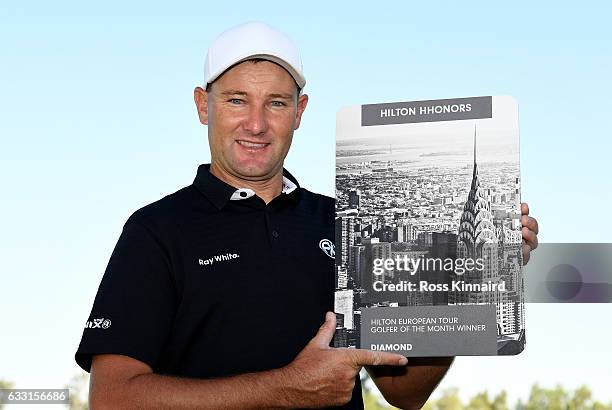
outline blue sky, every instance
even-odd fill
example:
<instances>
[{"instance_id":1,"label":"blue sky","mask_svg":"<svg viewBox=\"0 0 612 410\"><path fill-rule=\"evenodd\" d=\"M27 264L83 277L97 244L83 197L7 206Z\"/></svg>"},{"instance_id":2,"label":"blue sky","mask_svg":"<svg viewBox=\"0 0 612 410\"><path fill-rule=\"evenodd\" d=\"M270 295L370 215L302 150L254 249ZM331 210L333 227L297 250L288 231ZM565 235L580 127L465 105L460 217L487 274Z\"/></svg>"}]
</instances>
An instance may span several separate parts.
<instances>
[{"instance_id":1,"label":"blue sky","mask_svg":"<svg viewBox=\"0 0 612 410\"><path fill-rule=\"evenodd\" d=\"M205 128L198 123L192 99L193 88L201 82L206 45L222 30L245 21L262 20L288 33L301 47L310 102L285 165L308 189L330 195L334 193L335 113L341 106L368 103L488 95L512 95L518 100L520 113L522 194L540 223L542 242L611 242L609 162L612 149L609 100L612 95L610 7L607 3L516 2L501 4L486 2L308 2L290 8L287 2L163 2L12 2L0 5L0 136L1 140L0 243L1 270L0 303L4 329L0 351L0 378L15 380L20 387L61 387L78 369L72 359L101 276L126 218L136 209L192 182L197 165L209 160ZM465 391L510 389L511 396L525 396L530 382L592 385L600 399L612 400L604 384L612 362L612 352L606 347L612 332L599 324L612 314L611 304L596 306L528 305L528 350L518 358L460 358L443 384L458 386Z\"/></svg>"}]
</instances>

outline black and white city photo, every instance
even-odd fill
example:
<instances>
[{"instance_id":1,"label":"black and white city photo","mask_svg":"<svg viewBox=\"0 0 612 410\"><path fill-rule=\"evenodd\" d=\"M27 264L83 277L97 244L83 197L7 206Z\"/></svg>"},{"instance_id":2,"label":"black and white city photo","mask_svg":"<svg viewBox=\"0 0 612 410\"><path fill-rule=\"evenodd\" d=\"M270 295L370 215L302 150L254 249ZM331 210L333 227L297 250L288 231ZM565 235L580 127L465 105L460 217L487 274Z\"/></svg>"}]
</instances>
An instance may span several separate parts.
<instances>
[{"instance_id":1,"label":"black and white city photo","mask_svg":"<svg viewBox=\"0 0 612 410\"><path fill-rule=\"evenodd\" d=\"M337 113L335 257L336 269L335 311L337 316L336 346L398 351L408 355L504 355L521 353L525 344L524 292L522 276L518 106L514 98L503 96L364 105L344 108Z\"/></svg>"}]
</instances>

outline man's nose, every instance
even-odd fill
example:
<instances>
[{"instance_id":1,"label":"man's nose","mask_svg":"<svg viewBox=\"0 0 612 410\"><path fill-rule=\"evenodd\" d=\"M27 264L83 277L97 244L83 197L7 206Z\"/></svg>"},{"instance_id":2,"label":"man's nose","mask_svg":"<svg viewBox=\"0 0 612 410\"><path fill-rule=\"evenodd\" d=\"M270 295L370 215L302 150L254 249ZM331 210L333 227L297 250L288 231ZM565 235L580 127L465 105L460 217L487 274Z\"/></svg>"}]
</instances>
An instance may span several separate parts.
<instances>
[{"instance_id":1,"label":"man's nose","mask_svg":"<svg viewBox=\"0 0 612 410\"><path fill-rule=\"evenodd\" d=\"M257 135L262 134L266 132L268 127L268 123L264 106L259 104L251 104L249 107L248 117L246 119L244 123L244 128L252 134Z\"/></svg>"}]
</instances>

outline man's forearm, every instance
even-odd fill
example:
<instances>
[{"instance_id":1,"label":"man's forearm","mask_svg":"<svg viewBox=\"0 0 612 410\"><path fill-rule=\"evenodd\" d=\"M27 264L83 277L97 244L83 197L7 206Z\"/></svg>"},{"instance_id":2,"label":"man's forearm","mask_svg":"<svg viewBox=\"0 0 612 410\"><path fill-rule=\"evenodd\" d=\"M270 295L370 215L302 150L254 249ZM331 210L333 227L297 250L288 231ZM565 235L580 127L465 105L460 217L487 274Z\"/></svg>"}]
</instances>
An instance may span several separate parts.
<instances>
[{"instance_id":1,"label":"man's forearm","mask_svg":"<svg viewBox=\"0 0 612 410\"><path fill-rule=\"evenodd\" d=\"M433 391L442 379L453 361L454 357L432 357L428 358L409 358L408 366L400 367L378 366L368 366L367 370L375 383L387 401L394 406L404 409L417 409L423 406Z\"/></svg>"},{"instance_id":2,"label":"man's forearm","mask_svg":"<svg viewBox=\"0 0 612 410\"><path fill-rule=\"evenodd\" d=\"M291 403L291 385L282 369L277 369L253 373L248 373L229 377L209 379L186 378L149 373L137 375L113 386L101 386L93 384L90 393L90 401L92 410L110 408L114 409L127 408L137 408L142 409L153 408L192 409L246 409L275 408L279 409L295 407L295 403Z\"/></svg>"}]
</instances>

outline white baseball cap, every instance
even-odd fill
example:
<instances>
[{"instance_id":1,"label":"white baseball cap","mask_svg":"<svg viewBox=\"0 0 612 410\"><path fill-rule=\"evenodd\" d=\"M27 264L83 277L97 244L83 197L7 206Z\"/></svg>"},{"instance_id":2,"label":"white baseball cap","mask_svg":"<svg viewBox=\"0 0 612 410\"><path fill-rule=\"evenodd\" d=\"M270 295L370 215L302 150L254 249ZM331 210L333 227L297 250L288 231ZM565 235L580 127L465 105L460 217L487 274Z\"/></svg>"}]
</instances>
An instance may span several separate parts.
<instances>
[{"instance_id":1,"label":"white baseball cap","mask_svg":"<svg viewBox=\"0 0 612 410\"><path fill-rule=\"evenodd\" d=\"M261 22L250 22L232 28L220 34L209 47L205 62L204 71L205 87L212 83L228 69L239 62L254 58L259 58L271 61L285 68L294 79L300 89L304 88L306 82L303 72L302 64L298 48L285 34Z\"/></svg>"}]
</instances>

